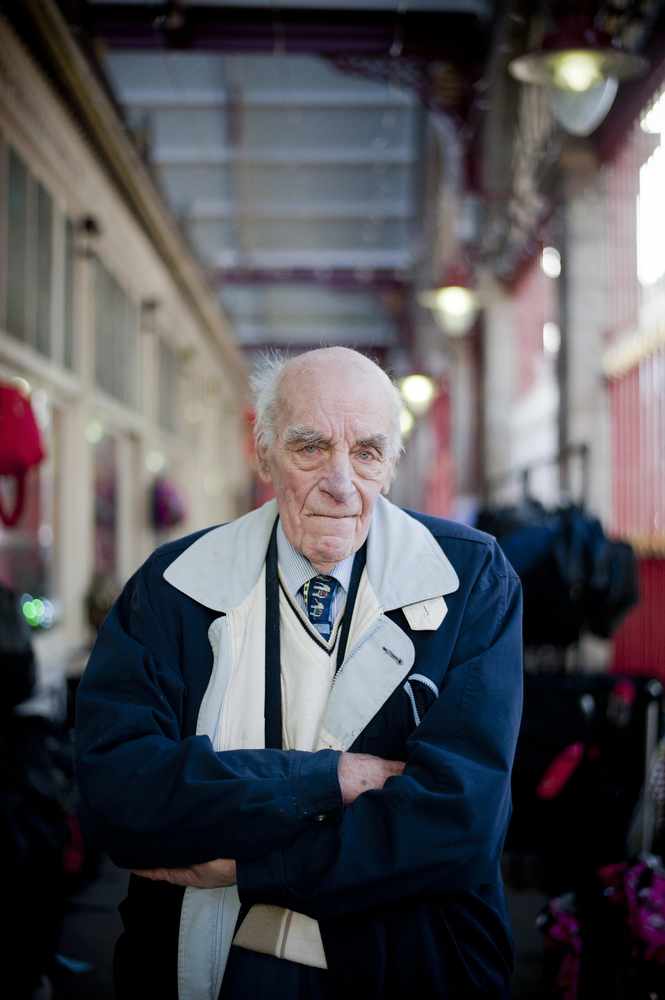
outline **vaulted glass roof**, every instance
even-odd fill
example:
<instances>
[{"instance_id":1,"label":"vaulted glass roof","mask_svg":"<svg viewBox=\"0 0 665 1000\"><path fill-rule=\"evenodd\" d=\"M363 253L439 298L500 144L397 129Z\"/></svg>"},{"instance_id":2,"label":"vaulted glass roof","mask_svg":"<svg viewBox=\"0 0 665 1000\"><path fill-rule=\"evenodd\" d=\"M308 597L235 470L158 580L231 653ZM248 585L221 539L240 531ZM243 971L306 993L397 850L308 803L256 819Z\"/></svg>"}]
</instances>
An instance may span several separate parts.
<instances>
[{"instance_id":1,"label":"vaulted glass roof","mask_svg":"<svg viewBox=\"0 0 665 1000\"><path fill-rule=\"evenodd\" d=\"M186 32L175 47L158 43L164 16L149 18L150 4L91 3L99 18L95 29L106 42L103 64L126 119L145 152L156 181L217 290L221 306L230 316L240 343L249 347L289 344L298 348L333 342L384 349L398 342L404 332L404 298L422 251L427 112L416 88L407 86L396 60L348 64L342 39L338 55L300 54L297 21L289 26L288 44L281 45L276 13L272 51L226 52L228 38L214 46L197 21L197 43L188 45ZM456 13L478 23L489 16L494 5L480 0L421 0L408 6L410 11ZM371 19L357 30L380 31L392 6L379 0L360 5L327 2L327 11L354 9ZM171 4L171 12L186 19L204 15L215 28L214 4ZM234 5L235 15L245 7L250 25L257 9L271 6L262 0ZM316 4L291 0L279 8L308 8L308 17L316 15ZM220 17L230 17L228 7L220 5Z\"/></svg>"}]
</instances>

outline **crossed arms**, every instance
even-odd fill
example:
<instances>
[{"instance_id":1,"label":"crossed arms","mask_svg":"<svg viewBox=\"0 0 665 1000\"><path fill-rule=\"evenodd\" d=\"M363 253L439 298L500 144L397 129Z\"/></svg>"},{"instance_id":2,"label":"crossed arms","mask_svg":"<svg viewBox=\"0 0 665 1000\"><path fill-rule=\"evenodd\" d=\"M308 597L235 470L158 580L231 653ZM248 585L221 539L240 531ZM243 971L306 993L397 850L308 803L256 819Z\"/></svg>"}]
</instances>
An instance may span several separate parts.
<instances>
[{"instance_id":1,"label":"crossed arms","mask_svg":"<svg viewBox=\"0 0 665 1000\"><path fill-rule=\"evenodd\" d=\"M358 753L341 753L338 766L338 776L343 805L351 805L359 795L372 789L381 789L388 778L403 773L405 764L399 761L387 760L373 755ZM206 888L217 888L232 885L237 882L237 867L234 859L220 859L180 868L167 868L133 869L133 873L157 881L164 881L185 887Z\"/></svg>"}]
</instances>

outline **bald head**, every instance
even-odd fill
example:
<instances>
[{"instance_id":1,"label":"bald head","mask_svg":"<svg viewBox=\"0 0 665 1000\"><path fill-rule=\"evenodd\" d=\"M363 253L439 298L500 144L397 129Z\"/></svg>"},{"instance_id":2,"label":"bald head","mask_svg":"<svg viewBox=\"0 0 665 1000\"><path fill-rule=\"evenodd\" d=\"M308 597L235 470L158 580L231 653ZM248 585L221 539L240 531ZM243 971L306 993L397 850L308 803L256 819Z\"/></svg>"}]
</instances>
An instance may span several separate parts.
<instances>
[{"instance_id":1,"label":"bald head","mask_svg":"<svg viewBox=\"0 0 665 1000\"><path fill-rule=\"evenodd\" d=\"M274 445L279 424L287 418L289 402L306 394L319 393L322 387L345 380L361 397L369 388L384 398L389 412L388 447L393 463L397 461L402 450L400 419L402 404L399 392L385 372L376 363L357 351L347 347L336 346L316 349L288 358L277 353L260 361L251 378L256 414L254 428L256 443L269 447Z\"/></svg>"},{"instance_id":2,"label":"bald head","mask_svg":"<svg viewBox=\"0 0 665 1000\"><path fill-rule=\"evenodd\" d=\"M392 389L392 384L384 371L374 362L356 350L341 346L335 346L311 350L295 356L285 361L282 370L283 377L293 374L315 370L327 371L336 370L351 374L363 375L368 378L375 379L385 385L387 389Z\"/></svg>"}]
</instances>

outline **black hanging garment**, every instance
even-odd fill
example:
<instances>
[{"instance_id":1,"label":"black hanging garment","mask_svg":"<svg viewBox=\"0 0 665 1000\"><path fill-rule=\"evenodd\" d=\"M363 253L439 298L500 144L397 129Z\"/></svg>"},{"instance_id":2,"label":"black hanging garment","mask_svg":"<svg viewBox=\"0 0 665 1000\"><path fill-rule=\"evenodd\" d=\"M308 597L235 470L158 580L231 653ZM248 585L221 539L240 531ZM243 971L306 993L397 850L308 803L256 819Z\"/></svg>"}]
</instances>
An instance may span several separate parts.
<instances>
[{"instance_id":1,"label":"black hanging garment","mask_svg":"<svg viewBox=\"0 0 665 1000\"><path fill-rule=\"evenodd\" d=\"M529 500L516 507L483 510L478 514L477 527L496 535L499 543L521 579L524 597L524 645L565 647L577 641L584 631L609 638L639 598L637 564L633 550L626 542L608 540L599 520L589 515L579 506L571 505L549 512L537 501Z\"/></svg>"}]
</instances>

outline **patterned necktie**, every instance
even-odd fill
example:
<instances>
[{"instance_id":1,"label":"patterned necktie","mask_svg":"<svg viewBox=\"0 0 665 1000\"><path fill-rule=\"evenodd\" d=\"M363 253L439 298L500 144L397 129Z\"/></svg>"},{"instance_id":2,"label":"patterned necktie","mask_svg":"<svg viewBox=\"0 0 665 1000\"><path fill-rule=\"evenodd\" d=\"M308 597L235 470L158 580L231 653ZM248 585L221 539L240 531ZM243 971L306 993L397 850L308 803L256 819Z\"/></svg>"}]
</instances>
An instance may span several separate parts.
<instances>
[{"instance_id":1,"label":"patterned necktie","mask_svg":"<svg viewBox=\"0 0 665 1000\"><path fill-rule=\"evenodd\" d=\"M302 589L309 620L324 638L328 639L332 631L333 621L333 606L335 593L339 583L335 578L327 575L317 575L305 583Z\"/></svg>"}]
</instances>

